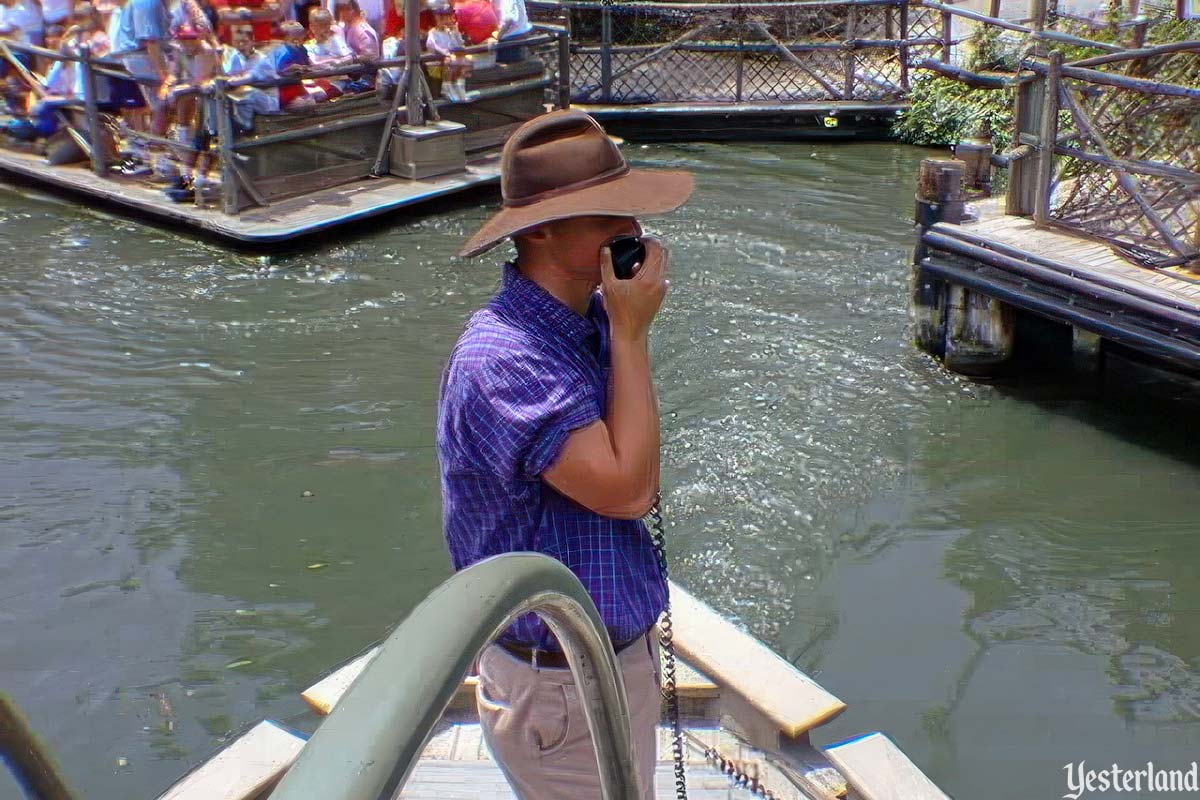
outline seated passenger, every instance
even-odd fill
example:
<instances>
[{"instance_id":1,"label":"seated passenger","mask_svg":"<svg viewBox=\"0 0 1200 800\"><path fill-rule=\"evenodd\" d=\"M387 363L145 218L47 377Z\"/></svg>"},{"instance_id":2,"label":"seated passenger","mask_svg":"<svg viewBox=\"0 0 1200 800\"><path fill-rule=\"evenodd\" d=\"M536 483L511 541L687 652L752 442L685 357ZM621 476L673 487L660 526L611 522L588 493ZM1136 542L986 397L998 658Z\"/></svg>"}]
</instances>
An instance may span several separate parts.
<instances>
[{"instance_id":1,"label":"seated passenger","mask_svg":"<svg viewBox=\"0 0 1200 800\"><path fill-rule=\"evenodd\" d=\"M358 0L336 0L337 17L342 29L343 35L347 45L359 61L366 63L378 60L380 56L380 42L379 35L362 13Z\"/></svg>"},{"instance_id":2,"label":"seated passenger","mask_svg":"<svg viewBox=\"0 0 1200 800\"><path fill-rule=\"evenodd\" d=\"M39 46L44 45L44 24L41 7L37 0L2 0L3 15L0 19L0 37L24 44ZM5 78L4 97L12 113L21 113L27 108L28 72L34 68L34 59L29 53L12 49L11 57L19 66L11 64L6 60L0 58L0 77Z\"/></svg>"},{"instance_id":3,"label":"seated passenger","mask_svg":"<svg viewBox=\"0 0 1200 800\"><path fill-rule=\"evenodd\" d=\"M385 38L381 43L381 59L386 60L393 60L404 59L406 51L405 31L402 25L395 35ZM393 66L381 69L378 74L378 84L390 95L390 89L396 85L403 71L401 67Z\"/></svg>"},{"instance_id":4,"label":"seated passenger","mask_svg":"<svg viewBox=\"0 0 1200 800\"><path fill-rule=\"evenodd\" d=\"M491 0L498 23L497 31L490 39L498 43L523 37L532 32L533 28L528 16L525 0ZM518 62L524 59L524 48L517 46L497 47L496 61L500 63Z\"/></svg>"},{"instance_id":5,"label":"seated passenger","mask_svg":"<svg viewBox=\"0 0 1200 800\"><path fill-rule=\"evenodd\" d=\"M310 15L310 38L305 45L313 66L319 69L329 69L350 65L356 61L355 55L350 49L341 31L334 25L332 16L326 9L315 9ZM333 99L347 92L362 91L371 87L363 82L342 77L332 79L318 78L311 81L325 96L316 99Z\"/></svg>"},{"instance_id":6,"label":"seated passenger","mask_svg":"<svg viewBox=\"0 0 1200 800\"><path fill-rule=\"evenodd\" d=\"M277 76L272 58L275 52L263 53L256 50L252 28L247 25L237 25L232 28L233 47L226 49L221 71L229 78L227 95L231 102L234 126L239 132L253 130L254 115L275 113L280 110L280 90L275 87L259 87L247 85L251 83L274 81Z\"/></svg>"},{"instance_id":7,"label":"seated passenger","mask_svg":"<svg viewBox=\"0 0 1200 800\"><path fill-rule=\"evenodd\" d=\"M48 138L56 132L60 125L58 112L66 106L81 103L84 99L83 74L77 63L72 61L54 61L43 82L44 92L30 110L29 117L11 121L6 127L6 132L20 139ZM80 55L85 47L97 58L108 53L108 40L99 15L90 2L81 2L74 7L71 17L66 20L69 26L61 36L59 42L59 51L65 55ZM107 97L102 94L96 98L100 102L107 102ZM98 81L97 90L106 88Z\"/></svg>"},{"instance_id":8,"label":"seated passenger","mask_svg":"<svg viewBox=\"0 0 1200 800\"><path fill-rule=\"evenodd\" d=\"M278 108L287 111L298 111L311 108L315 101L310 96L299 76L311 63L308 52L304 45L307 33L304 27L293 21L287 21L280 25L280 30L283 40L275 44L268 52L266 60L274 75L288 80L277 88Z\"/></svg>"},{"instance_id":9,"label":"seated passenger","mask_svg":"<svg viewBox=\"0 0 1200 800\"><path fill-rule=\"evenodd\" d=\"M457 102L466 101L465 75L469 72L469 65L464 55L460 52L465 45L461 34L458 30L454 12L449 4L445 3L434 8L437 25L428 35L426 45L429 52L442 56L442 66L430 67L430 75L435 78L440 77L442 82L441 89L442 96Z\"/></svg>"}]
</instances>

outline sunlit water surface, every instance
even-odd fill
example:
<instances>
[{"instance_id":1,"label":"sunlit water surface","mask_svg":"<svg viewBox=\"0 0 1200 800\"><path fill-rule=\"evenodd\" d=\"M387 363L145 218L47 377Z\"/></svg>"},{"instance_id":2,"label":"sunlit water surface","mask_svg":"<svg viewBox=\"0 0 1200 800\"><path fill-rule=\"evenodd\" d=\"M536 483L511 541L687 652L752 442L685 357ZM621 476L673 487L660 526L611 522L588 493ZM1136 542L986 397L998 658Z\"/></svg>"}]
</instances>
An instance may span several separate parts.
<instances>
[{"instance_id":1,"label":"sunlit water surface","mask_svg":"<svg viewBox=\"0 0 1200 800\"><path fill-rule=\"evenodd\" d=\"M1186 765L1200 753L1200 440L1191 389L1152 382L1156 401L1111 379L1100 392L1041 374L1032 389L953 378L906 343L905 292L913 179L922 152L897 145L658 146L628 150L641 165L694 169L700 189L682 212L649 225L673 242L673 286L653 343L664 418L665 494L674 574L680 582L744 624L850 704L850 712L814 735L819 743L875 728L886 731L952 795L987 800L1062 796L1067 762ZM499 258L463 263L450 256L497 202L492 194L451 202L422 217L374 222L301 253L251 257L22 190L3 193L0 229L0 688L14 695L87 798L148 799L246 725L266 716L312 728L297 692L380 637L450 571L442 537L433 432L437 377L466 317L496 289ZM0 776L0 798L17 792Z\"/></svg>"}]
</instances>

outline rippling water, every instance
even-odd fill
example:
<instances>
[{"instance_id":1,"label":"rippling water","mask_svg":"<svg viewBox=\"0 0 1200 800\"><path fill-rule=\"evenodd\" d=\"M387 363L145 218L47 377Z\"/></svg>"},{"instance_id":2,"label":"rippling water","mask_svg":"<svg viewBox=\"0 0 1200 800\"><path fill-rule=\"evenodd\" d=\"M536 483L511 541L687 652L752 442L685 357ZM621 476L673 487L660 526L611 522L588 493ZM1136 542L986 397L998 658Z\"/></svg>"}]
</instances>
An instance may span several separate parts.
<instances>
[{"instance_id":1,"label":"rippling water","mask_svg":"<svg viewBox=\"0 0 1200 800\"><path fill-rule=\"evenodd\" d=\"M1117 370L1100 390L1039 371L1030 386L973 383L954 378L905 344L905 289L912 179L922 152L894 145L632 146L628 155L645 165L693 168L701 188L682 213L648 225L672 240L674 281L654 345L664 421L665 487L674 572L681 582L745 624L849 702L852 709L815 739L883 728L952 794L966 798L1061 797L1067 761L1182 764L1200 751L1200 445L1193 388ZM24 191L3 193L0 244L7 253L0 275L0 689L11 691L89 798L148 798L238 730L265 715L311 727L297 694L318 675L374 641L446 575L433 436L437 376L466 316L495 290L497 263L451 261L455 248L491 210L461 199L422 217L373 223L307 251L268 257L242 255ZM1150 393L1120 388L1144 380Z\"/></svg>"}]
</instances>

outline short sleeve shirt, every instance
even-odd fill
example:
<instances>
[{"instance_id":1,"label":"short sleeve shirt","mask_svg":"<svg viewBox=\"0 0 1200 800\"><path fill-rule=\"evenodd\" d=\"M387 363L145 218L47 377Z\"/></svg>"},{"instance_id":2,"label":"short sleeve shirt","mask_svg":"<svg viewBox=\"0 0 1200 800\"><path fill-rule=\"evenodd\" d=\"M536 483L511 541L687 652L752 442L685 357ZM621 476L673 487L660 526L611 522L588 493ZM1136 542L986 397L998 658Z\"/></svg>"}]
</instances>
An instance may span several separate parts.
<instances>
[{"instance_id":1,"label":"short sleeve shirt","mask_svg":"<svg viewBox=\"0 0 1200 800\"><path fill-rule=\"evenodd\" d=\"M143 48L146 42L164 40L169 38L170 21L168 11L162 0L129 0L121 13L116 39L113 44L114 52L122 53L135 51Z\"/></svg>"},{"instance_id":2,"label":"short sleeve shirt","mask_svg":"<svg viewBox=\"0 0 1200 800\"><path fill-rule=\"evenodd\" d=\"M499 293L471 319L453 351L442 379L437 428L445 533L455 569L506 552L535 551L558 559L574 572L594 600L615 646L630 642L647 632L666 605L667 589L646 527L642 521L604 517L578 504L540 479L543 472L554 463L571 433L604 418L610 372L607 319L600 296L594 295L586 317L576 313L508 264ZM528 647L549 650L558 649L545 625L532 613L519 618L500 638Z\"/></svg>"}]
</instances>

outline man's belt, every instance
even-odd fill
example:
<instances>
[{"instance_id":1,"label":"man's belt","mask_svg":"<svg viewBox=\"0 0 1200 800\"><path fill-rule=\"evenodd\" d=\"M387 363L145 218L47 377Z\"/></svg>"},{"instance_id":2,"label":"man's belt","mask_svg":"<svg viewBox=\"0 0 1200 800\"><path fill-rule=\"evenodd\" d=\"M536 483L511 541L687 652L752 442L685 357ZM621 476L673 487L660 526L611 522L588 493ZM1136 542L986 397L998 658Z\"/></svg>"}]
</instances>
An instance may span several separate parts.
<instances>
[{"instance_id":1,"label":"man's belt","mask_svg":"<svg viewBox=\"0 0 1200 800\"><path fill-rule=\"evenodd\" d=\"M568 669L569 665L564 652L535 649L503 641L497 641L498 645L515 658L523 662L539 668ZM644 635L614 647L615 652L619 654L633 643L641 640Z\"/></svg>"}]
</instances>

